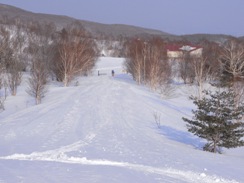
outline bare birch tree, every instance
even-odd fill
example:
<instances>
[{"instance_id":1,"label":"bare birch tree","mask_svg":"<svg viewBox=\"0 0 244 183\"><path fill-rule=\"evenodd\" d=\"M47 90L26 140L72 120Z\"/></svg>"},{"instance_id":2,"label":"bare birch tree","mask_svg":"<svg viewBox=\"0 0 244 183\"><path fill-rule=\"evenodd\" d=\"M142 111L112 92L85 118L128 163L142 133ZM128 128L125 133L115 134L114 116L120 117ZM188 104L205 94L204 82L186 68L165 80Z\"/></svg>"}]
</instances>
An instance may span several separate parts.
<instances>
[{"instance_id":1,"label":"bare birch tree","mask_svg":"<svg viewBox=\"0 0 244 183\"><path fill-rule=\"evenodd\" d=\"M31 32L30 30L28 34L29 40L29 45L28 52L31 56L31 64L30 77L28 80L28 87L26 91L29 95L34 97L36 101L36 104L40 104L42 99L47 91L46 85L48 80L49 72L48 60L50 60L50 47L49 42L50 40L51 31L52 30L48 29L50 32L48 33L42 31L42 28L38 28L40 24L34 24L29 28L31 28ZM47 28L47 25L42 25L46 28Z\"/></svg>"},{"instance_id":2,"label":"bare birch tree","mask_svg":"<svg viewBox=\"0 0 244 183\"><path fill-rule=\"evenodd\" d=\"M201 44L203 48L202 52L202 56L206 62L206 66L209 70L208 77L208 79L213 80L219 79L219 78L221 74L221 66L219 60L220 52L221 48L220 45L214 42L210 42L205 40L200 43Z\"/></svg>"},{"instance_id":3,"label":"bare birch tree","mask_svg":"<svg viewBox=\"0 0 244 183\"><path fill-rule=\"evenodd\" d=\"M13 53L10 44L10 35L9 31L7 31L5 27L1 26L0 27L0 110L4 110L5 109L4 104L8 94L7 95L8 83L7 85L6 70L9 65L10 65L10 61L13 55Z\"/></svg>"},{"instance_id":4,"label":"bare birch tree","mask_svg":"<svg viewBox=\"0 0 244 183\"><path fill-rule=\"evenodd\" d=\"M146 81L148 82L151 89L155 90L160 86L166 84L169 80L171 76L171 67L166 56L166 51L164 47L164 41L160 38L154 38L147 43L146 59L147 57L146 64Z\"/></svg>"},{"instance_id":5,"label":"bare birch tree","mask_svg":"<svg viewBox=\"0 0 244 183\"><path fill-rule=\"evenodd\" d=\"M20 84L22 75L23 66L18 58L16 52L18 52L14 49L18 41L16 35L14 34L10 34L10 32L4 28L2 27L0 31L2 39L1 59L2 67L3 65L4 75L6 75L6 80L8 84L9 90L12 95L15 96L17 92L17 88Z\"/></svg>"},{"instance_id":6,"label":"bare birch tree","mask_svg":"<svg viewBox=\"0 0 244 183\"><path fill-rule=\"evenodd\" d=\"M17 89L21 82L22 78L22 65L19 61L15 60L12 60L11 64L6 74L7 74L7 79L10 92L12 96L15 96L17 93Z\"/></svg>"},{"instance_id":7,"label":"bare birch tree","mask_svg":"<svg viewBox=\"0 0 244 183\"><path fill-rule=\"evenodd\" d=\"M41 60L45 66L49 73L50 72L51 74L51 61L53 57L53 53L52 44L54 41L54 35L56 31L56 28L54 24L52 23L46 23L40 24L37 22L31 22L29 26L28 24L28 33L29 43L28 52L34 60L37 59ZM32 61L30 64L32 65Z\"/></svg>"},{"instance_id":8,"label":"bare birch tree","mask_svg":"<svg viewBox=\"0 0 244 183\"><path fill-rule=\"evenodd\" d=\"M244 44L237 41L238 40L232 39L228 41L227 41L222 50L221 53L219 60L222 65L223 71L227 73L228 74L230 74L234 81L244 75Z\"/></svg>"},{"instance_id":9,"label":"bare birch tree","mask_svg":"<svg viewBox=\"0 0 244 183\"><path fill-rule=\"evenodd\" d=\"M161 85L170 78L171 73L171 69L167 59L166 58L166 51L164 47L164 41L160 38L153 38L149 40L133 39L127 43L127 59L125 63L127 71L132 74L134 80L139 84L149 84L150 88L154 90Z\"/></svg>"},{"instance_id":10,"label":"bare birch tree","mask_svg":"<svg viewBox=\"0 0 244 183\"><path fill-rule=\"evenodd\" d=\"M134 39L126 43L127 51L127 58L125 64L126 68L128 73L132 74L133 78L138 84L142 84L143 80L143 75L145 75L145 70L144 72L146 58L145 57L144 53L145 53L145 42L139 39Z\"/></svg>"},{"instance_id":11,"label":"bare birch tree","mask_svg":"<svg viewBox=\"0 0 244 183\"><path fill-rule=\"evenodd\" d=\"M194 70L195 80L197 84L198 88L198 99L202 99L202 94L204 89L203 88L204 83L207 79L209 75L211 69L208 65L207 67L207 59L202 56L198 57L193 57L192 62Z\"/></svg>"},{"instance_id":12,"label":"bare birch tree","mask_svg":"<svg viewBox=\"0 0 244 183\"><path fill-rule=\"evenodd\" d=\"M38 60L33 61L31 70L30 77L28 80L28 89L26 90L29 95L34 97L36 101L36 104L40 104L42 99L47 91L46 85L48 77L48 72L46 68L45 63L40 60L36 59Z\"/></svg>"},{"instance_id":13,"label":"bare birch tree","mask_svg":"<svg viewBox=\"0 0 244 183\"><path fill-rule=\"evenodd\" d=\"M180 76L183 80L185 84L189 83L193 83L195 78L195 74L192 62L192 57L191 57L189 52L188 51L184 51L182 57L179 62L180 62L179 67L179 72Z\"/></svg>"},{"instance_id":14,"label":"bare birch tree","mask_svg":"<svg viewBox=\"0 0 244 183\"><path fill-rule=\"evenodd\" d=\"M223 71L224 75L228 77L229 75L228 82L237 94L235 98L235 103L236 107L238 107L240 102L243 101L244 88L243 84L244 70L244 44L238 40L234 39L230 39L232 40L227 41L222 50L220 54L219 60L222 66Z\"/></svg>"},{"instance_id":15,"label":"bare birch tree","mask_svg":"<svg viewBox=\"0 0 244 183\"><path fill-rule=\"evenodd\" d=\"M4 49L5 45L2 35L0 34L2 38L0 40L0 110L4 110L5 109L4 106L4 102L6 98L6 94L4 95L3 93L4 81L5 83L4 78L4 71L5 69L3 56L4 54Z\"/></svg>"},{"instance_id":16,"label":"bare birch tree","mask_svg":"<svg viewBox=\"0 0 244 183\"><path fill-rule=\"evenodd\" d=\"M93 39L89 37L86 31L80 26L76 27L71 27L67 29L63 29L60 33L60 38L57 43L56 50L56 56L53 62L53 70L57 78L64 83L64 86L68 86L68 85L77 74L87 74L93 67L97 58L97 51L95 43Z\"/></svg>"}]
</instances>

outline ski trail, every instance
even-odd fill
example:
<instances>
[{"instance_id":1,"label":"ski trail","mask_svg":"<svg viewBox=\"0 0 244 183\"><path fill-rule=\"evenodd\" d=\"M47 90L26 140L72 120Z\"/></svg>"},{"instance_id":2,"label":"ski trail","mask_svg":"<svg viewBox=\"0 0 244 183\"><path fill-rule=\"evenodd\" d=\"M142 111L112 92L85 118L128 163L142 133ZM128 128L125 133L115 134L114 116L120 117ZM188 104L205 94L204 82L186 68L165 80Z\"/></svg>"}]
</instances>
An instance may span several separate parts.
<instances>
[{"instance_id":1,"label":"ski trail","mask_svg":"<svg viewBox=\"0 0 244 183\"><path fill-rule=\"evenodd\" d=\"M95 166L108 166L126 168L131 170L143 172L149 174L156 174L161 176L165 178L165 177L170 178L176 181L184 180L185 182L194 183L196 182L201 183L209 183L213 182L224 183L238 183L237 181L224 179L213 175L206 175L205 173L201 173L189 171L185 171L174 169L169 167L161 168L132 163L124 162L111 161L103 159L95 159L91 160L84 157L68 157L65 153L76 150L80 147L81 143L77 142L68 146L60 148L56 150L52 150L43 152L34 152L28 155L24 154L15 154L8 156L0 157L0 159L5 160L10 160L33 161L40 161L57 162L62 163L75 164Z\"/></svg>"},{"instance_id":2,"label":"ski trail","mask_svg":"<svg viewBox=\"0 0 244 183\"><path fill-rule=\"evenodd\" d=\"M51 147L63 139L74 125L77 119L79 119L79 100L76 100L74 105L71 108L67 114L65 114L63 121L62 120L59 126L59 130L54 133L49 139L49 140L44 143L43 147Z\"/></svg>"},{"instance_id":3,"label":"ski trail","mask_svg":"<svg viewBox=\"0 0 244 183\"><path fill-rule=\"evenodd\" d=\"M67 106L66 105L66 110L64 114L59 114L64 116L63 117L58 124L56 123L55 125L58 125L58 130L55 131L42 146L42 147L47 149L51 149L57 144L62 143L65 139L69 139L69 136L75 134L75 131L82 118L83 113L82 115L81 109L84 104L82 102L82 95L80 91L73 93L73 96L76 97L76 98L72 104L73 105ZM89 133L84 134L84 139L81 141L85 142L89 142L95 137L95 133L91 132L87 132ZM82 92L85 93L91 90L94 86L89 87L87 88Z\"/></svg>"},{"instance_id":4,"label":"ski trail","mask_svg":"<svg viewBox=\"0 0 244 183\"><path fill-rule=\"evenodd\" d=\"M237 181L225 179L205 171L201 172L202 168L197 169L189 163L188 159L181 157L192 156L186 152L177 152L178 148L173 143L173 146L161 136L155 133L153 126L152 111L157 111L165 114L164 121L168 121L167 115L172 113L174 106L167 103L163 103L163 107L156 99L146 92L142 92L137 88L115 78L101 77L97 78L93 78L77 87L62 100L63 107L60 107L59 99L55 102L50 102L50 106L41 110L36 110L36 114L30 120L27 112L20 113L14 118L10 117L12 124L5 123L9 131L13 125L19 125L20 133L15 126L13 133L3 133L6 142L3 147L7 147L6 152L0 156L0 160L7 160L27 161L39 165L39 162L57 162L59 167L74 167L78 166L85 170L88 165L92 169L96 169L95 173L91 173L88 177L96 176L97 170L100 174L100 167L102 167L110 173L114 171L116 175L111 175L111 179L116 179L119 173L113 170L117 168L122 171L138 175L152 178L150 182L157 179L157 182L191 183L195 182L204 183L237 183ZM28 151L19 150L19 142L25 142L22 144L28 147ZM40 138L40 143L32 147L28 144L35 144L35 137ZM29 137L20 141L13 140L23 136L23 137ZM52 167L54 163L44 163ZM72 172L67 172L67 176L72 176ZM29 132L23 134L23 126L27 129L24 132ZM51 176L48 171L46 175ZM45 118L40 118L43 114ZM85 175L81 174L79 178ZM5 172L9 172L7 168Z\"/></svg>"}]
</instances>

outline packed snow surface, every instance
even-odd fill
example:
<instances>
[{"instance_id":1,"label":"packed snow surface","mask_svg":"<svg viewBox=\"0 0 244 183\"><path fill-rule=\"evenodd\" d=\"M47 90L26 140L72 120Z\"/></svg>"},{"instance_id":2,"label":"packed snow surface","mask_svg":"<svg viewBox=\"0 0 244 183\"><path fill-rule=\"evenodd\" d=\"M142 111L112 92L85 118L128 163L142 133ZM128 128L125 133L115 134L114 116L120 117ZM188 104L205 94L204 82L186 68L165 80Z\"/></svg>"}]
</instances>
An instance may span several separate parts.
<instances>
[{"instance_id":1,"label":"packed snow surface","mask_svg":"<svg viewBox=\"0 0 244 183\"><path fill-rule=\"evenodd\" d=\"M9 96L5 104L6 110L0 113L0 183L57 183L63 182L78 183L98 183L124 183L128 182L149 183L157 182L168 183L231 183L244 182L244 148L239 148L232 150L224 150L222 155L202 151L204 140L198 138L187 132L186 124L182 121L182 117L192 117L191 111L194 107L192 102L187 99L193 89L177 82L169 97L163 97L143 86L139 86L133 82L131 76L123 72L123 58L100 58L91 76L78 78L74 84L68 87L64 87L54 82L50 82L48 92L40 105L34 105L33 99L25 93L26 85L24 80L16 97ZM111 70L115 70L115 77L111 77ZM160 119L156 122L155 115Z\"/></svg>"}]
</instances>

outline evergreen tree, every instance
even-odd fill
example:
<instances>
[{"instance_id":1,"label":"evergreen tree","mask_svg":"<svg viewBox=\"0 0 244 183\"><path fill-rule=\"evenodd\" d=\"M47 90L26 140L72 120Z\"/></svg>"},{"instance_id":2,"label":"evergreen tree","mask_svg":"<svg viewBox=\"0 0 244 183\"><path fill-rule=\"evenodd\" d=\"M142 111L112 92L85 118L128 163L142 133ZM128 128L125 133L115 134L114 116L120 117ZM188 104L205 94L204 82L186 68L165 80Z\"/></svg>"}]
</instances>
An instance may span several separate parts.
<instances>
[{"instance_id":1,"label":"evergreen tree","mask_svg":"<svg viewBox=\"0 0 244 183\"><path fill-rule=\"evenodd\" d=\"M182 119L189 124L187 124L188 131L198 136L207 140L206 144L203 148L204 150L216 153L217 152L221 153L220 149L221 147L230 148L234 148L240 146L244 146L244 141L242 137L244 136L243 120L244 114L244 104L242 103L236 106L235 99L235 94L232 89L230 89L221 91L219 90L215 92L205 91L203 92L207 95L204 98L199 100L195 96L190 98L197 107L197 110L193 110L194 116L192 120L185 118Z\"/></svg>"}]
</instances>

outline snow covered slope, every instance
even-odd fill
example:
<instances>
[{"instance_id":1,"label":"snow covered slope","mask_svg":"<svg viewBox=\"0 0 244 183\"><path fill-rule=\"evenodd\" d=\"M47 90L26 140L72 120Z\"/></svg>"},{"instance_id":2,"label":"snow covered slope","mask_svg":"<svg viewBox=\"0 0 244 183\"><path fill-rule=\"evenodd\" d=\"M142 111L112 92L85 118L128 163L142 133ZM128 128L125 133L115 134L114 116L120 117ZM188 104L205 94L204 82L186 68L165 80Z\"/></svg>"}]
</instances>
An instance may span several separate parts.
<instances>
[{"instance_id":1,"label":"snow covered slope","mask_svg":"<svg viewBox=\"0 0 244 183\"><path fill-rule=\"evenodd\" d=\"M133 182L148 183L156 182L171 183L210 183L214 182L229 183L244 182L243 170L244 166L244 149L240 148L234 151L225 151L225 154L220 155L204 152L200 148L204 142L187 132L185 125L181 118L185 116L190 116L193 105L187 99L186 88L179 86L179 92L183 95L177 95L174 99L162 100L158 95L141 86L136 85L128 75L122 73L122 67L123 59L107 58L101 58L98 63L93 76L79 79L79 85L66 88L50 84L49 91L41 104L36 106L32 105L26 105L26 101L31 100L22 89L15 98L9 97L6 103L6 111L0 113L0 183L14 183L18 182L31 183L54 183L59 182L82 183L86 182L119 183ZM160 128L155 123L154 114L161 115ZM107 74L97 76L98 69ZM115 70L115 77L110 76L111 69Z\"/></svg>"}]
</instances>

